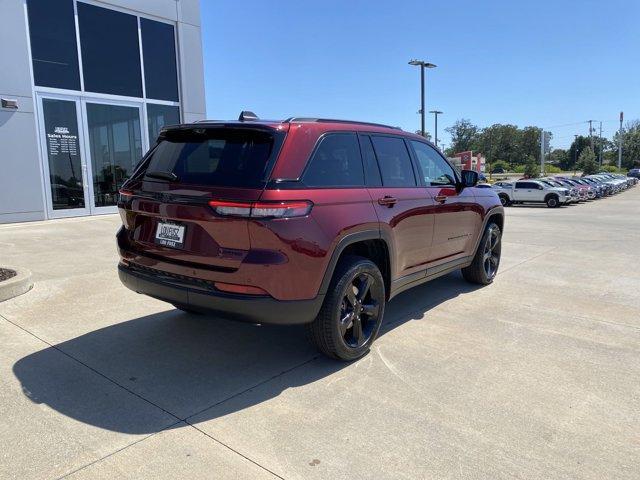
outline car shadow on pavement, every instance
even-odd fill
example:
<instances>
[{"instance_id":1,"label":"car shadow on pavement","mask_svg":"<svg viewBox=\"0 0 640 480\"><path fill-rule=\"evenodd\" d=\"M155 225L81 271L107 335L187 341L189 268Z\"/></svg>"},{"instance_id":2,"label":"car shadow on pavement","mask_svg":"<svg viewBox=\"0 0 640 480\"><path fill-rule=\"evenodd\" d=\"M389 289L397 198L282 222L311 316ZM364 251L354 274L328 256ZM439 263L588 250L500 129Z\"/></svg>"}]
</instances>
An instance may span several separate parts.
<instances>
[{"instance_id":1,"label":"car shadow on pavement","mask_svg":"<svg viewBox=\"0 0 640 480\"><path fill-rule=\"evenodd\" d=\"M130 320L88 333L26 356L14 364L13 372L20 381L24 394L33 402L47 405L54 410L77 421L111 431L135 434L153 433L181 420L201 422L250 407L277 396L286 389L313 383L350 365L328 359L320 354L306 341L303 327L258 326L205 316L196 316L172 309L167 311ZM381 335L411 320L429 321L431 308L478 288L464 281L459 273L454 273L415 288L396 297L388 306ZM69 356L92 370L98 378L87 386L85 367L69 361ZM120 388L130 391L132 401L122 402L127 396L109 394Z\"/></svg>"}]
</instances>

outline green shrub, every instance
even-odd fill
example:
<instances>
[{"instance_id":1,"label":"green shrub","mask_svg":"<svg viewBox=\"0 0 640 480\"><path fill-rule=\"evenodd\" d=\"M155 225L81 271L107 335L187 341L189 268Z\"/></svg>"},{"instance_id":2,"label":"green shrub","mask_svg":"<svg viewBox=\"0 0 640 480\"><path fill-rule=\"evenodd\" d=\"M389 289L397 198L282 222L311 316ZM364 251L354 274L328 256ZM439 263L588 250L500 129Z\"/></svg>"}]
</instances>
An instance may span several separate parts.
<instances>
[{"instance_id":1,"label":"green shrub","mask_svg":"<svg viewBox=\"0 0 640 480\"><path fill-rule=\"evenodd\" d=\"M600 171L605 171L611 173L618 173L619 171L619 170L616 166L612 165L603 165L600 167Z\"/></svg>"},{"instance_id":2,"label":"green shrub","mask_svg":"<svg viewBox=\"0 0 640 480\"><path fill-rule=\"evenodd\" d=\"M524 173L525 169L525 165L516 165L514 169L512 170L516 173Z\"/></svg>"},{"instance_id":3,"label":"green shrub","mask_svg":"<svg viewBox=\"0 0 640 480\"><path fill-rule=\"evenodd\" d=\"M548 174L558 174L562 172L561 168L560 168L555 165L549 164L545 164L545 173Z\"/></svg>"}]
</instances>

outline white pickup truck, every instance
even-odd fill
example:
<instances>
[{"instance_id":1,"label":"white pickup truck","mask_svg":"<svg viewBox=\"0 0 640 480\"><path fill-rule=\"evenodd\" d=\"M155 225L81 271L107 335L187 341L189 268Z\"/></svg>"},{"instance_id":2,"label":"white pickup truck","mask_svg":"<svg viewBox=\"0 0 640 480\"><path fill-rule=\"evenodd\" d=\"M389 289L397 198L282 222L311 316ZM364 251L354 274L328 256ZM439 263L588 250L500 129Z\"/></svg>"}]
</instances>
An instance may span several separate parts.
<instances>
[{"instance_id":1,"label":"white pickup truck","mask_svg":"<svg viewBox=\"0 0 640 480\"><path fill-rule=\"evenodd\" d=\"M530 203L545 203L548 207L553 208L569 203L572 199L569 189L561 187L554 187L540 181L534 180L522 180L511 183L501 182L493 186L500 199L503 206L508 206L513 204Z\"/></svg>"}]
</instances>

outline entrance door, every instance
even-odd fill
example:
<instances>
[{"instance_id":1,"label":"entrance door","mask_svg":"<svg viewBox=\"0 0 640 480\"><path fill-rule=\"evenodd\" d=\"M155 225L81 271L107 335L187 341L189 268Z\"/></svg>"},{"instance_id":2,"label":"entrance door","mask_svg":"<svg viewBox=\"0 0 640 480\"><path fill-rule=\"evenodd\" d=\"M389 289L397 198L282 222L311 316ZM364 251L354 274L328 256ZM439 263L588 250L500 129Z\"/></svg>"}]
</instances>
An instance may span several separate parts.
<instances>
[{"instance_id":1,"label":"entrance door","mask_svg":"<svg viewBox=\"0 0 640 480\"><path fill-rule=\"evenodd\" d=\"M44 162L45 184L48 214L49 218L57 218L84 215L90 214L88 179L82 133L80 111L80 101L77 97L56 95L38 95L37 102L39 111L40 133L40 139Z\"/></svg>"},{"instance_id":2,"label":"entrance door","mask_svg":"<svg viewBox=\"0 0 640 480\"><path fill-rule=\"evenodd\" d=\"M145 131L142 127L142 104L127 102L105 102L87 99L83 100L86 131L85 137L86 141L90 174L89 191L89 202L91 213L111 213L116 212L118 191L126 179L130 177L135 167L142 157L143 151L147 142L143 135Z\"/></svg>"}]
</instances>

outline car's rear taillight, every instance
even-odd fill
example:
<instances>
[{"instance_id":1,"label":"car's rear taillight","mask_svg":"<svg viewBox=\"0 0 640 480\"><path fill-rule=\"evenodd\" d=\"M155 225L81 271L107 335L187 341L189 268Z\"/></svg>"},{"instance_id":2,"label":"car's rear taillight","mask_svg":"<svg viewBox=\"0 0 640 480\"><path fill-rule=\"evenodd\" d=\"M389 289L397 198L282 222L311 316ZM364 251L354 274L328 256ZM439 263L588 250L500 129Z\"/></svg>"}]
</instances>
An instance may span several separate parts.
<instances>
[{"instance_id":1,"label":"car's rear taillight","mask_svg":"<svg viewBox=\"0 0 640 480\"><path fill-rule=\"evenodd\" d=\"M208 202L217 214L228 216L238 216L256 218L287 218L304 216L310 213L313 204L309 201L293 201L271 202L241 202L217 200L212 200Z\"/></svg>"}]
</instances>

